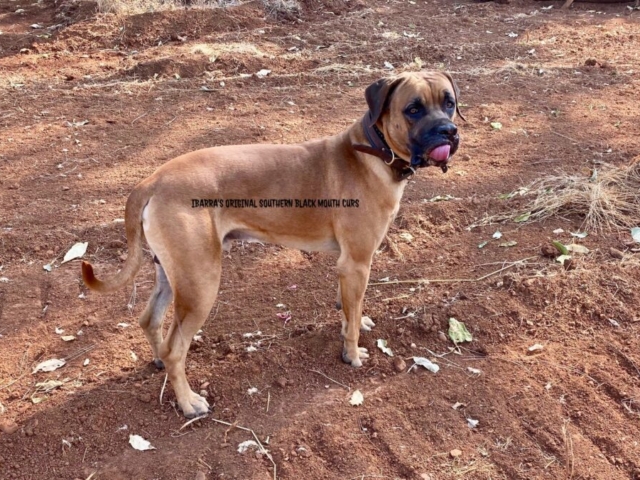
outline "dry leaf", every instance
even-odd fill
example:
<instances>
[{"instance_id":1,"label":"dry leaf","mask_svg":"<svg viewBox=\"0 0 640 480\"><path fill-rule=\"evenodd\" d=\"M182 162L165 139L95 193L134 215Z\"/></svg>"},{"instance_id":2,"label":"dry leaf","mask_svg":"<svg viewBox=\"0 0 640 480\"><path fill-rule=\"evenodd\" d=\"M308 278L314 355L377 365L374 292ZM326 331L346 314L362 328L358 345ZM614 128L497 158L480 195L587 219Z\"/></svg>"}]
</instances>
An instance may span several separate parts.
<instances>
[{"instance_id":1,"label":"dry leaf","mask_svg":"<svg viewBox=\"0 0 640 480\"><path fill-rule=\"evenodd\" d=\"M439 371L440 367L426 358L422 357L413 357L413 361L416 363L410 368L410 370L416 366L414 365L418 365L422 366L430 371L434 373L436 373Z\"/></svg>"},{"instance_id":2,"label":"dry leaf","mask_svg":"<svg viewBox=\"0 0 640 480\"><path fill-rule=\"evenodd\" d=\"M56 370L61 367L65 365L65 360L61 359L51 359L40 363L36 366L32 372L34 374L40 371L44 372L48 372Z\"/></svg>"},{"instance_id":3,"label":"dry leaf","mask_svg":"<svg viewBox=\"0 0 640 480\"><path fill-rule=\"evenodd\" d=\"M86 252L88 245L88 241L83 243L78 243L74 244L71 248L65 255L61 264L63 264L69 261L77 258L81 258Z\"/></svg>"},{"instance_id":4,"label":"dry leaf","mask_svg":"<svg viewBox=\"0 0 640 480\"><path fill-rule=\"evenodd\" d=\"M246 452L247 450L251 448L256 448L254 449L259 450L259 445L253 440L248 440L239 444L237 449L238 453L242 454Z\"/></svg>"},{"instance_id":5,"label":"dry leaf","mask_svg":"<svg viewBox=\"0 0 640 480\"><path fill-rule=\"evenodd\" d=\"M352 406L355 406L362 405L364 398L363 394L358 390L355 390L353 393L349 402Z\"/></svg>"},{"instance_id":6,"label":"dry leaf","mask_svg":"<svg viewBox=\"0 0 640 480\"><path fill-rule=\"evenodd\" d=\"M383 339L378 339L376 344L379 349L384 353L389 356L393 356L394 355L391 349L387 347L387 341Z\"/></svg>"},{"instance_id":7,"label":"dry leaf","mask_svg":"<svg viewBox=\"0 0 640 480\"><path fill-rule=\"evenodd\" d=\"M151 450L156 449L150 443L142 437L138 435L130 435L129 440L130 445L135 449L141 451Z\"/></svg>"}]
</instances>

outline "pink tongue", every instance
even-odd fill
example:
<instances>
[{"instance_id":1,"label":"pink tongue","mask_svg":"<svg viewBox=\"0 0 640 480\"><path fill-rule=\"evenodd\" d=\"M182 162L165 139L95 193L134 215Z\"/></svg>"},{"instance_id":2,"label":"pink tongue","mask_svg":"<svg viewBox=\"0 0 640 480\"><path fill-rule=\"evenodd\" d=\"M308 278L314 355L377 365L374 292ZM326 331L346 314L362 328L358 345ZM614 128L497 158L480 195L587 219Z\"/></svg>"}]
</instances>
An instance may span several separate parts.
<instances>
[{"instance_id":1,"label":"pink tongue","mask_svg":"<svg viewBox=\"0 0 640 480\"><path fill-rule=\"evenodd\" d=\"M429 157L437 161L445 161L449 158L450 150L450 145L443 145L436 148L429 153Z\"/></svg>"}]
</instances>

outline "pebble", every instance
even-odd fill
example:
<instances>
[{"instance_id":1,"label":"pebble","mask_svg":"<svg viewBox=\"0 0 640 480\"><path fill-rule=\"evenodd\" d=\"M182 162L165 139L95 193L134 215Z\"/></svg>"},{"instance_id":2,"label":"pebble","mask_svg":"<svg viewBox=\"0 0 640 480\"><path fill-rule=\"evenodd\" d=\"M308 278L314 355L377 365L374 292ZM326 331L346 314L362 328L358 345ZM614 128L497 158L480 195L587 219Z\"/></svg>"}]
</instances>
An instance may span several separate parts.
<instances>
[{"instance_id":1,"label":"pebble","mask_svg":"<svg viewBox=\"0 0 640 480\"><path fill-rule=\"evenodd\" d=\"M541 249L541 252L544 257L550 258L554 258L560 255L560 254L557 248L556 248L552 245L543 245Z\"/></svg>"},{"instance_id":2,"label":"pebble","mask_svg":"<svg viewBox=\"0 0 640 480\"><path fill-rule=\"evenodd\" d=\"M195 477L195 480L206 480L206 476L204 472L199 471L199 473L198 471Z\"/></svg>"},{"instance_id":3,"label":"pebble","mask_svg":"<svg viewBox=\"0 0 640 480\"><path fill-rule=\"evenodd\" d=\"M70 187L66 186L63 186L62 189L62 191L66 191L70 190Z\"/></svg>"},{"instance_id":4,"label":"pebble","mask_svg":"<svg viewBox=\"0 0 640 480\"><path fill-rule=\"evenodd\" d=\"M151 395L147 393L143 393L138 396L138 399L144 403L150 403L151 401Z\"/></svg>"},{"instance_id":5,"label":"pebble","mask_svg":"<svg viewBox=\"0 0 640 480\"><path fill-rule=\"evenodd\" d=\"M16 432L19 428L18 424L14 422L9 420L5 420L5 421L0 422L0 431L3 431L2 432L10 435Z\"/></svg>"},{"instance_id":6,"label":"pebble","mask_svg":"<svg viewBox=\"0 0 640 480\"><path fill-rule=\"evenodd\" d=\"M287 379L283 377L280 377L276 379L276 384L282 388L285 388L287 384Z\"/></svg>"},{"instance_id":7,"label":"pebble","mask_svg":"<svg viewBox=\"0 0 640 480\"><path fill-rule=\"evenodd\" d=\"M610 254L613 258L622 259L624 258L624 253L621 251L612 247L611 247L609 251Z\"/></svg>"},{"instance_id":8,"label":"pebble","mask_svg":"<svg viewBox=\"0 0 640 480\"><path fill-rule=\"evenodd\" d=\"M534 344L527 349L527 354L529 355L533 355L543 351L544 350L544 346L541 344Z\"/></svg>"},{"instance_id":9,"label":"pebble","mask_svg":"<svg viewBox=\"0 0 640 480\"><path fill-rule=\"evenodd\" d=\"M444 332L440 331L438 333L438 337L441 341L445 341L446 342L448 340L447 337Z\"/></svg>"},{"instance_id":10,"label":"pebble","mask_svg":"<svg viewBox=\"0 0 640 480\"><path fill-rule=\"evenodd\" d=\"M433 477L430 475L426 473L423 473L419 475L422 480L433 480Z\"/></svg>"},{"instance_id":11,"label":"pebble","mask_svg":"<svg viewBox=\"0 0 640 480\"><path fill-rule=\"evenodd\" d=\"M451 457L453 458L457 458L461 456L462 455L462 451L458 449L454 449L449 452Z\"/></svg>"},{"instance_id":12,"label":"pebble","mask_svg":"<svg viewBox=\"0 0 640 480\"><path fill-rule=\"evenodd\" d=\"M405 361L401 358L399 357L395 357L393 361L393 365L395 370L400 373L401 372L402 372L406 369L406 365Z\"/></svg>"}]
</instances>

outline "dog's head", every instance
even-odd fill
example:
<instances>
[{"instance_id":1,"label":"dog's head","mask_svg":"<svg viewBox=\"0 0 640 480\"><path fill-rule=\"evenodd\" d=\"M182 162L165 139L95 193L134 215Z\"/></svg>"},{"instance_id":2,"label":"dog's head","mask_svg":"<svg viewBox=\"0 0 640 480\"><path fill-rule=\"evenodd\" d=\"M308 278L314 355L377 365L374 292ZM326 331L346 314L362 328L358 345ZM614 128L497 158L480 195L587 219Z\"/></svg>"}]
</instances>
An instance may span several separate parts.
<instances>
[{"instance_id":1,"label":"dog's head","mask_svg":"<svg viewBox=\"0 0 640 480\"><path fill-rule=\"evenodd\" d=\"M370 109L372 122L381 130L389 146L404 159L410 162L413 168L435 165L445 167L452 155L457 151L460 141L457 128L454 122L456 115L464 119L458 108L459 91L453 79L448 73L436 72L419 72L417 73L404 73L400 75L379 80L366 89L365 96Z\"/></svg>"}]
</instances>

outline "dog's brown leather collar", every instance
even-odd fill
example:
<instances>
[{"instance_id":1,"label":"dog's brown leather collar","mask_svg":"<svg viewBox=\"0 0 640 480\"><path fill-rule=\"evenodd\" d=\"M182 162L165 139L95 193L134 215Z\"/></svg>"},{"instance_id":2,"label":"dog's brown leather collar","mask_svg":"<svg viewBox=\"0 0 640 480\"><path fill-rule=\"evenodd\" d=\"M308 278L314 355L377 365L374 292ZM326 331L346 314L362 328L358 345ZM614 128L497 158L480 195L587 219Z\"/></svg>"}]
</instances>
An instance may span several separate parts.
<instances>
[{"instance_id":1,"label":"dog's brown leather collar","mask_svg":"<svg viewBox=\"0 0 640 480\"><path fill-rule=\"evenodd\" d=\"M415 169L409 165L391 149L385 139L383 134L372 121L371 113L369 110L363 118L361 123L365 134L370 145L355 144L351 146L356 150L380 158L394 173L397 181L402 181L407 179L415 174Z\"/></svg>"}]
</instances>

